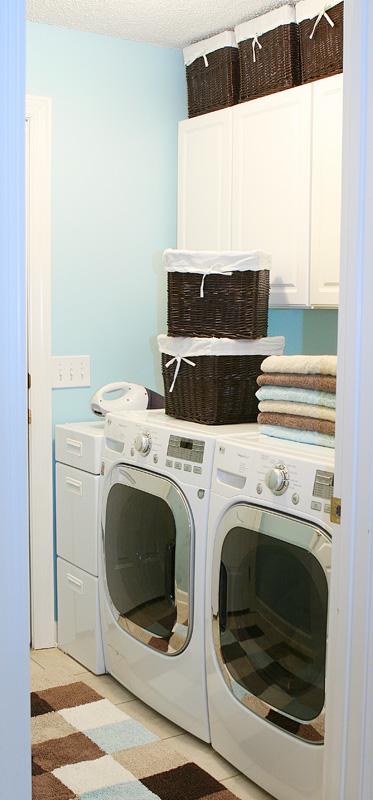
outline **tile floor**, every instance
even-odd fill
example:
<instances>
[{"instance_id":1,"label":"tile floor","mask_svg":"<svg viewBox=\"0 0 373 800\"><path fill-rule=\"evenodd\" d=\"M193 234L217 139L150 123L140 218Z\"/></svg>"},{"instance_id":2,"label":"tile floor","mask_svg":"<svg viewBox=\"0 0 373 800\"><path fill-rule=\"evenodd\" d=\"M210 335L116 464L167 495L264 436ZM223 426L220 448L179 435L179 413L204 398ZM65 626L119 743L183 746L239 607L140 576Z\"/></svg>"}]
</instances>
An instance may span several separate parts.
<instances>
[{"instance_id":1,"label":"tile floor","mask_svg":"<svg viewBox=\"0 0 373 800\"><path fill-rule=\"evenodd\" d=\"M44 650L31 650L30 661L31 679L35 678L39 684L45 681L45 687L58 684L67 673L77 680L82 680L135 719L142 723L161 739L165 739L175 750L193 761L208 772L241 800L274 800L271 796L245 777L213 750L211 746L197 739L160 715L128 691L109 675L96 676L74 660L56 648Z\"/></svg>"}]
</instances>

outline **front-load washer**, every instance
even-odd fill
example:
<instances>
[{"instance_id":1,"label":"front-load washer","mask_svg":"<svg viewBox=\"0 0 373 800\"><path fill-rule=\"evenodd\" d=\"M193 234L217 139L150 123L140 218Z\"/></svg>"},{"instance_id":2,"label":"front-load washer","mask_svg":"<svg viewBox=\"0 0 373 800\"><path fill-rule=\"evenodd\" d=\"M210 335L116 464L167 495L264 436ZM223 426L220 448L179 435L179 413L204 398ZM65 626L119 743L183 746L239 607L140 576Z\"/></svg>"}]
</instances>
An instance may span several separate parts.
<instances>
[{"instance_id":1,"label":"front-load washer","mask_svg":"<svg viewBox=\"0 0 373 800\"><path fill-rule=\"evenodd\" d=\"M211 489L208 535L206 603L206 653L208 704L212 747L252 780L279 800L321 800L322 788L328 603L331 557L330 509L334 476L334 451L328 448L289 442L258 434L250 437L227 437L216 442Z\"/></svg>"},{"instance_id":2,"label":"front-load washer","mask_svg":"<svg viewBox=\"0 0 373 800\"><path fill-rule=\"evenodd\" d=\"M101 618L106 669L121 683L150 706L175 723L205 741L210 741L206 685L204 611L207 528L209 497L215 442L219 435L258 429L254 425L208 426L173 419L160 410L107 414L105 422L100 489L100 509L101 531L99 575Z\"/></svg>"}]
</instances>

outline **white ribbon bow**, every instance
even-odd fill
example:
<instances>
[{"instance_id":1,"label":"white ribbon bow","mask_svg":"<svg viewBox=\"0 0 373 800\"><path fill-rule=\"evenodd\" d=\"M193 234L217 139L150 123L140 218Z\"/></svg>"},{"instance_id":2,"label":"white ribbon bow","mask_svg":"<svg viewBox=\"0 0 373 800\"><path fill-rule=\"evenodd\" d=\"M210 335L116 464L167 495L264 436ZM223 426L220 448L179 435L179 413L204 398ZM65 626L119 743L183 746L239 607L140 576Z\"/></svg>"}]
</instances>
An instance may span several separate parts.
<instances>
[{"instance_id":1,"label":"white ribbon bow","mask_svg":"<svg viewBox=\"0 0 373 800\"><path fill-rule=\"evenodd\" d=\"M326 12L326 10L327 4L325 4L323 9L320 12L317 18L316 19L312 32L309 38L310 38L311 41L313 37L317 26L322 18L324 16L331 27L334 27L334 23L331 19Z\"/></svg>"},{"instance_id":2,"label":"white ribbon bow","mask_svg":"<svg viewBox=\"0 0 373 800\"><path fill-rule=\"evenodd\" d=\"M169 390L170 393L172 393L180 367L180 365L182 360L194 367L195 365L196 364L185 357L180 355L181 354L178 354L168 362L165 365L167 369L172 363L176 361L176 367L172 384Z\"/></svg>"},{"instance_id":3,"label":"white ribbon bow","mask_svg":"<svg viewBox=\"0 0 373 800\"><path fill-rule=\"evenodd\" d=\"M256 61L256 56L255 45L257 45L259 49L262 49L262 46L258 39L258 34L255 34L252 42L253 58L254 64Z\"/></svg>"},{"instance_id":4,"label":"white ribbon bow","mask_svg":"<svg viewBox=\"0 0 373 800\"><path fill-rule=\"evenodd\" d=\"M229 267L225 267L219 263L212 265L206 270L207 271L203 274L200 289L200 298L204 298L204 285L205 279L207 274L212 274L217 267L222 267L216 270L218 274L223 274L228 276L232 276L232 272ZM229 269L231 271L225 271Z\"/></svg>"}]
</instances>

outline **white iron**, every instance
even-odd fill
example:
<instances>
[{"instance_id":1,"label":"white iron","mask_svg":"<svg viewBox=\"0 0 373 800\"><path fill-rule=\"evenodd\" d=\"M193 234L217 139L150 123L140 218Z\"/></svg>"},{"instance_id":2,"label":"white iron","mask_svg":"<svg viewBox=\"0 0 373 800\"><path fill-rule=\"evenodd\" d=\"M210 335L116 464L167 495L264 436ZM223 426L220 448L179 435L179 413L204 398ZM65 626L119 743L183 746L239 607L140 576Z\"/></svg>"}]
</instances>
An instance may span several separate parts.
<instances>
[{"instance_id":1,"label":"white iron","mask_svg":"<svg viewBox=\"0 0 373 800\"><path fill-rule=\"evenodd\" d=\"M90 402L91 410L96 416L103 417L110 412L122 413L131 410L142 410L150 408L164 408L164 398L141 385L125 382L116 382L101 387L93 396ZM106 396L117 392L121 392L119 396L111 399Z\"/></svg>"}]
</instances>

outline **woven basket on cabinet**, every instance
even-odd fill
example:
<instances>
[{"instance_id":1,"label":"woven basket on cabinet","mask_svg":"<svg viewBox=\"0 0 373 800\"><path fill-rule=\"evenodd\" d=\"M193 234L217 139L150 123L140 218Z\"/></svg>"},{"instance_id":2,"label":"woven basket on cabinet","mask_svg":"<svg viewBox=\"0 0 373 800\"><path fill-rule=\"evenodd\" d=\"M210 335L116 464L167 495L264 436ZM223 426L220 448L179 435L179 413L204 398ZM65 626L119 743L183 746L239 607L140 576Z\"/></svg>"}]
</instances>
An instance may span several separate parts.
<instances>
[{"instance_id":1,"label":"woven basket on cabinet","mask_svg":"<svg viewBox=\"0 0 373 800\"><path fill-rule=\"evenodd\" d=\"M240 102L260 97L299 85L301 81L300 54L299 49L299 36L294 7L288 4L282 7L238 25L235 29L236 39L238 44L240 68Z\"/></svg>"},{"instance_id":2,"label":"woven basket on cabinet","mask_svg":"<svg viewBox=\"0 0 373 800\"><path fill-rule=\"evenodd\" d=\"M343 71L343 25L344 3L333 0L325 6L320 0L301 0L296 6L296 14L299 27L302 83L305 83L337 74Z\"/></svg>"},{"instance_id":3,"label":"woven basket on cabinet","mask_svg":"<svg viewBox=\"0 0 373 800\"><path fill-rule=\"evenodd\" d=\"M186 72L188 107L188 116L193 117L230 106L238 102L239 88L239 59L237 46L233 31L227 31L223 33L184 48L183 53Z\"/></svg>"}]
</instances>

